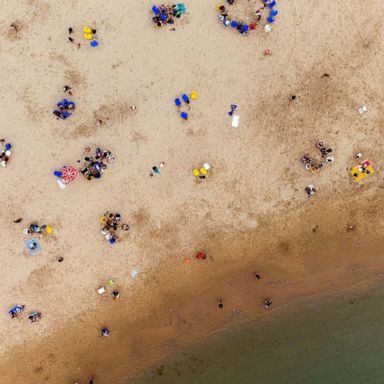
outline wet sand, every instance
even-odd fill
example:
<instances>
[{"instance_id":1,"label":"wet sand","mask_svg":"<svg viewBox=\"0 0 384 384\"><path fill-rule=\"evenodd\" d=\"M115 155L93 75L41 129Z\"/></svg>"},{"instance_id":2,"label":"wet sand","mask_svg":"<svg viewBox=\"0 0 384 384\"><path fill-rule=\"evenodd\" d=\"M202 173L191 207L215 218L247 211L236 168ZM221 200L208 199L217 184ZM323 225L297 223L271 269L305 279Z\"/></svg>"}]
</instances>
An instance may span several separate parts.
<instances>
[{"instance_id":1,"label":"wet sand","mask_svg":"<svg viewBox=\"0 0 384 384\"><path fill-rule=\"evenodd\" d=\"M220 330L261 317L274 316L274 310L283 306L294 306L304 297L313 297L318 300L340 292L346 292L353 287L357 290L369 287L373 282L382 280L383 261L381 256L382 240L378 234L369 233L363 237L370 245L370 249L358 239L359 230L350 234L342 224L345 218L332 216L324 221L319 216L314 224L312 212L324 206L318 204L299 215L292 213L306 229L298 231L294 223L272 221L273 225L265 223L265 228L248 233L235 232L226 240L209 240L215 252L208 261L184 265L178 258L180 269L173 260L165 261L164 267L145 274L141 283L124 290L119 302L112 302L105 297L99 298L94 292L95 307L66 322L56 324L58 329L45 339L43 344L26 344L7 355L9 360L3 361L1 373L21 382L32 377L35 382L65 382L77 377L85 380L89 373L95 373L102 383L125 382L174 353ZM106 324L111 328L111 337L105 340L98 337L98 328ZM267 234L272 228L282 234L275 240L267 240ZM266 298L272 298L272 310L266 311L261 302ZM364 214L352 217L358 225L365 223ZM224 303L224 310L217 309L216 302L221 298ZM379 227L379 216L376 221L371 223L372 227ZM336 232L333 237L327 228L328 224ZM255 278L253 271L259 271L261 280ZM367 209L373 201L368 201L361 207ZM163 284L165 280L173 281L172 286ZM25 323L18 322L15 327L24 327ZM318 224L317 232L313 233L312 228ZM249 247L250 242L258 245ZM282 266L281 257L286 260ZM297 249L305 251L300 254Z\"/></svg>"},{"instance_id":2,"label":"wet sand","mask_svg":"<svg viewBox=\"0 0 384 384\"><path fill-rule=\"evenodd\" d=\"M275 314L256 321L234 326L209 338L192 347L186 349L159 363L152 369L148 369L143 376L136 380L130 381L134 384L153 384L172 383L176 384L215 383L223 383L246 384L260 381L267 384L319 384L331 382L356 384L365 383L381 383L384 370L382 365L383 355L383 343L382 324L384 292L382 282L366 288L360 286L348 292L340 292L331 298L323 299L316 297L301 301L297 305L279 309Z\"/></svg>"},{"instance_id":3,"label":"wet sand","mask_svg":"<svg viewBox=\"0 0 384 384\"><path fill-rule=\"evenodd\" d=\"M6 382L65 383L94 374L104 383L122 383L171 352L232 324L234 307L245 321L266 314L261 302L268 296L276 308L312 294L329 295L379 278L382 268L382 165L383 161L382 114L382 23L378 16L384 5L376 0L369 7L356 1L342 7L336 2L279 2L280 17L272 33L243 37L224 29L217 21L214 7L200 1L189 4L190 14L174 31L154 29L149 20L149 9L138 2L106 4L95 0L93 8L81 2L51 5L38 0L25 2L19 7L9 7L2 15L1 65L3 102L1 135L11 140L15 149L9 168L1 170L4 199L2 207L1 304L4 314L13 303L22 302L43 312L43 320L30 326L25 319L0 318L2 360L0 370ZM79 181L60 192L51 174L54 169L67 162L77 163L85 146L99 144L110 149L118 158L99 183ZM100 234L99 216L107 209L119 211L131 227L129 235L111 249ZM313 176L306 172L298 160L321 138L334 147L336 162ZM42 241L43 251L31 259L24 251L22 228L34 219L54 226L55 235ZM101 37L100 49L75 48L66 41L68 27L94 23ZM49 116L66 82L73 86L78 109L73 117L64 123ZM377 171L357 189L347 169L355 164L353 154L361 150ZM172 103L175 95L195 89L201 94L192 107L190 121L182 124ZM114 279L122 294L118 302L97 295L96 289L110 278ZM196 183L190 170L205 161L212 163L212 172L204 183ZM232 130L227 112L231 103L239 104L240 128ZM183 264L184 257L192 258L202 248L209 257L204 263ZM149 169L161 160L167 164L159 176L149 178ZM304 187L313 181L319 191L313 199L305 197ZM108 324L112 336L107 340L98 338L98 328ZM18 19L22 27L17 36L9 35L8 25ZM370 112L360 116L357 108L365 102ZM216 300L222 297L226 310L218 312ZM252 275L256 269L263 276L259 282ZM263 49L270 48L273 56L263 57ZM20 225L12 223L17 216L25 219ZM105 124L96 127L95 118L102 118ZM356 225L356 232L346 232L348 225ZM140 271L135 280L129 276L132 270ZM64 256L64 263L57 263L57 256ZM133 113L129 108L132 103L138 107Z\"/></svg>"}]
</instances>

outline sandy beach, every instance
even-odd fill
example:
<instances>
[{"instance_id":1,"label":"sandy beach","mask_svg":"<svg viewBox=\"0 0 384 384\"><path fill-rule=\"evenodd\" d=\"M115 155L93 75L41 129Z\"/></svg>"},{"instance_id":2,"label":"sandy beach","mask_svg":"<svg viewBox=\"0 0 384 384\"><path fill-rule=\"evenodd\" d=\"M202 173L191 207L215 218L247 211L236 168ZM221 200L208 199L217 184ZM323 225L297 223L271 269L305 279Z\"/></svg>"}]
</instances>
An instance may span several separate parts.
<instances>
[{"instance_id":1,"label":"sandy beach","mask_svg":"<svg viewBox=\"0 0 384 384\"><path fill-rule=\"evenodd\" d=\"M273 316L274 311L307 297L332 295L356 287L366 287L383 278L383 127L383 41L382 2L290 1L278 1L279 17L268 34L260 27L245 37L223 26L218 20L215 3L201 0L185 1L188 13L171 28L154 28L150 14L152 4L133 0L105 2L23 0L15 4L2 0L0 51L1 95L0 136L13 144L12 158L6 168L0 169L2 192L0 240L0 290L1 377L3 383L84 383L94 373L98 383L125 383L168 355L233 324L234 318L245 322L261 316ZM78 165L87 146L108 148L116 158L99 181L80 178L60 191L52 172L64 164ZM100 235L100 218L106 210L120 213L130 228L113 247ZM335 161L312 175L299 161L304 152L316 156L315 143L322 139L333 147ZM40 239L42 250L30 257L24 245L23 229L34 221L52 225L55 233ZM56 120L51 114L66 84L70 85L77 108L68 120ZM200 95L190 108L188 121L181 121L173 101L178 95L196 90ZM357 186L350 173L359 151L376 169ZM6 313L15 303L25 304L28 311L41 310L43 319L31 325L24 316L12 320ZM100 45L92 49L81 37L84 24L97 28ZM118 301L97 293L97 287L106 286L109 278L121 295ZM212 166L205 180L195 179L191 170L207 161ZM232 129L228 112L231 104L237 104L240 126ZM68 41L68 27L74 27L74 38L82 44L80 48ZM308 199L304 189L309 184L316 185L316 195ZM99 328L107 325L111 332L110 338L99 338ZM234 9L246 18L251 1ZM160 174L149 177L152 166L165 162ZM274 302L269 312L261 304L266 297ZM203 249L208 259L196 261L195 254ZM360 115L358 108L365 103L369 112ZM217 299L223 299L224 310L217 309ZM264 49L270 49L271 56L263 56Z\"/></svg>"}]
</instances>

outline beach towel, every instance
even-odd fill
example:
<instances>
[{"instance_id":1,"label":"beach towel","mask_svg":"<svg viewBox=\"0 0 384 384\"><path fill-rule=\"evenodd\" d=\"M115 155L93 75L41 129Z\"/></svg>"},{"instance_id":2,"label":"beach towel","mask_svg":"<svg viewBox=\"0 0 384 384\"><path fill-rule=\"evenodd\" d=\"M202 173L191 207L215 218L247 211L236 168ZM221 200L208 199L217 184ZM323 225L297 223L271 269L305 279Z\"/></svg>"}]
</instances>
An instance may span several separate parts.
<instances>
[{"instance_id":1,"label":"beach towel","mask_svg":"<svg viewBox=\"0 0 384 384\"><path fill-rule=\"evenodd\" d=\"M359 182L365 178L368 174L364 172L360 172L359 167L360 166L354 166L351 170L351 174L356 182ZM374 174L375 172L372 166L370 165L369 164L366 168L370 173L370 175Z\"/></svg>"},{"instance_id":2,"label":"beach towel","mask_svg":"<svg viewBox=\"0 0 384 384\"><path fill-rule=\"evenodd\" d=\"M41 247L39 242L36 238L32 238L24 241L26 247L28 251L30 256L32 256L37 252L41 251L42 248ZM35 243L36 245L36 247L35 248L31 248L31 245Z\"/></svg>"}]
</instances>

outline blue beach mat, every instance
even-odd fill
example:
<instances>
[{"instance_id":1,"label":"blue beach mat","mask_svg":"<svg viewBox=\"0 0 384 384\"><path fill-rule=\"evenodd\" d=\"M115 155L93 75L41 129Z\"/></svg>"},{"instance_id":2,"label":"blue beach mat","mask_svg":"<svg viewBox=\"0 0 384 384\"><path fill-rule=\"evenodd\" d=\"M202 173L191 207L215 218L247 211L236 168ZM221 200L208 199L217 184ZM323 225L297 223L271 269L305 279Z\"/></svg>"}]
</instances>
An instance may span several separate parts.
<instances>
[{"instance_id":1,"label":"blue beach mat","mask_svg":"<svg viewBox=\"0 0 384 384\"><path fill-rule=\"evenodd\" d=\"M39 242L36 238L32 238L24 241L26 247L28 251L30 256L32 256L36 253L40 251L42 249ZM36 245L36 247L35 248L31 248L31 246L34 242Z\"/></svg>"}]
</instances>

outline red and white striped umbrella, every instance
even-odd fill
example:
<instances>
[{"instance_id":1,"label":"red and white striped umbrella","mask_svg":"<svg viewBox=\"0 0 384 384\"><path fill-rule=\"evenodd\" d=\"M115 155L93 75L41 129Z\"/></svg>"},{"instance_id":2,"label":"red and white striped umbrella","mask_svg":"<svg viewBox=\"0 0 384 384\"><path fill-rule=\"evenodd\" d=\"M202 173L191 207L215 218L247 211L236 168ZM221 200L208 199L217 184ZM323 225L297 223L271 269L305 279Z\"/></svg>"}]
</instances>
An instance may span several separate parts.
<instances>
[{"instance_id":1,"label":"red and white striped umbrella","mask_svg":"<svg viewBox=\"0 0 384 384\"><path fill-rule=\"evenodd\" d=\"M62 168L61 173L62 171L62 180L67 183L73 181L77 178L78 174L78 172L76 168L74 166L70 165L66 165Z\"/></svg>"}]
</instances>

